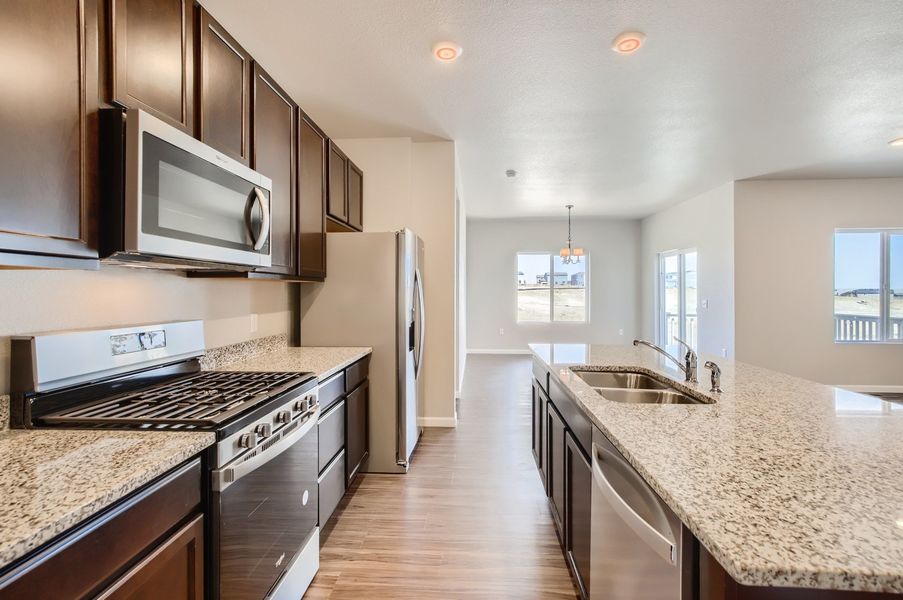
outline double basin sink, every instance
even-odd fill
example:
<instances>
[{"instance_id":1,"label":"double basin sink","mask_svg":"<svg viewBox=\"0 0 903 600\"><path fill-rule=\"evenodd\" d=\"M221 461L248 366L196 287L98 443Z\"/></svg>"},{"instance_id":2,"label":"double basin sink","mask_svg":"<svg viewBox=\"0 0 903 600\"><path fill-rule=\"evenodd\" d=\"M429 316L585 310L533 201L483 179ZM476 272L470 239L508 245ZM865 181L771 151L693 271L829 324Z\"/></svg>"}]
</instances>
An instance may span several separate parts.
<instances>
[{"instance_id":1,"label":"double basin sink","mask_svg":"<svg viewBox=\"0 0 903 600\"><path fill-rule=\"evenodd\" d=\"M634 372L606 372L571 369L573 373L582 379L606 399L615 402L630 404L703 404L708 403L675 389L667 380L657 378L644 373Z\"/></svg>"}]
</instances>

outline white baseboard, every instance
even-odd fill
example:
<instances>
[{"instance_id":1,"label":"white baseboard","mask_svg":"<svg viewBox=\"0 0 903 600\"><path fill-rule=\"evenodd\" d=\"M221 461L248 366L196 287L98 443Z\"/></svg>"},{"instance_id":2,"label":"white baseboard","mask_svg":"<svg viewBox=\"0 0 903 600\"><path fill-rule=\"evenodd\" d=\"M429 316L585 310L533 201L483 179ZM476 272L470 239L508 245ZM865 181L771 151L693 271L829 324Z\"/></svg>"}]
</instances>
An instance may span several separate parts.
<instances>
[{"instance_id":1,"label":"white baseboard","mask_svg":"<svg viewBox=\"0 0 903 600\"><path fill-rule=\"evenodd\" d=\"M453 428L457 427L457 421L456 417L418 417L418 425L422 427L430 427Z\"/></svg>"},{"instance_id":2,"label":"white baseboard","mask_svg":"<svg viewBox=\"0 0 903 600\"><path fill-rule=\"evenodd\" d=\"M533 353L528 349L468 349L467 354L482 354L505 355L529 355Z\"/></svg>"},{"instance_id":3,"label":"white baseboard","mask_svg":"<svg viewBox=\"0 0 903 600\"><path fill-rule=\"evenodd\" d=\"M839 385L835 386L855 392L868 393L903 393L903 385Z\"/></svg>"}]
</instances>

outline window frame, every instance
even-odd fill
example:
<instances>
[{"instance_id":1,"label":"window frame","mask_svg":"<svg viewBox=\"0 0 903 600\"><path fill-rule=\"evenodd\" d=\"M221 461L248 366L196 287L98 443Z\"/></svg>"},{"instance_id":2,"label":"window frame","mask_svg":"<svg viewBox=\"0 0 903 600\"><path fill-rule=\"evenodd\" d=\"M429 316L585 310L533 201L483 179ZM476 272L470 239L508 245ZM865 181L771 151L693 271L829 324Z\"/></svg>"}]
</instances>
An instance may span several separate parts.
<instances>
[{"instance_id":1,"label":"window frame","mask_svg":"<svg viewBox=\"0 0 903 600\"><path fill-rule=\"evenodd\" d=\"M832 337L835 344L846 345L892 345L903 344L903 338L893 339L889 337L891 331L890 300L891 236L896 235L903 235L903 228L835 228L832 235L832 304L831 319L834 332ZM837 272L837 235L845 233L876 233L880 235L879 269L880 276L879 289L879 315L878 332L880 336L878 340L845 340L837 339L836 320L836 309L833 303L834 293L837 289L836 278Z\"/></svg>"},{"instance_id":2,"label":"window frame","mask_svg":"<svg viewBox=\"0 0 903 600\"><path fill-rule=\"evenodd\" d=\"M695 313L696 319L696 337L694 349L698 350L699 340L699 316L698 296L699 274L699 252L697 248L692 247L664 251L657 254L656 261L656 295L654 321L655 325L655 342L662 347L675 344L675 340L666 340L667 325L666 310L667 303L665 298L666 288L664 281L665 270L664 265L666 259L672 257L678 257L678 335L682 340L687 340L686 325L687 314L685 277L686 271L686 254L696 254L697 268L697 304Z\"/></svg>"},{"instance_id":3,"label":"window frame","mask_svg":"<svg viewBox=\"0 0 903 600\"><path fill-rule=\"evenodd\" d=\"M516 262L519 266L518 256L525 255L541 256L545 255L549 256L549 271L550 275L549 292L549 315L547 320L540 321L520 320L518 306L518 292L517 281L514 289L515 299L514 308L516 326L547 325L590 325L590 293L589 252L585 253L581 258L584 268L584 319L580 321L569 321L555 320L555 303L554 299L555 281L555 258L559 257L559 252L541 251L517 251L515 254ZM519 270L515 268L515 274Z\"/></svg>"}]
</instances>

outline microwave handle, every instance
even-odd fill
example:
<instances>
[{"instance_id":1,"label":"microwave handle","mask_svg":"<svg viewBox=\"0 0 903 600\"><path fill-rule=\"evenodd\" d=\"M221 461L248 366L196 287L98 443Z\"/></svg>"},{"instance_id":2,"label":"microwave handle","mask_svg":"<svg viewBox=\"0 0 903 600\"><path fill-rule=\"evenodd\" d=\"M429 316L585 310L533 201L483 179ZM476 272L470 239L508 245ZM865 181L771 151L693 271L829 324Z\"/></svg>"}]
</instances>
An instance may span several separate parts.
<instances>
[{"instance_id":1,"label":"microwave handle","mask_svg":"<svg viewBox=\"0 0 903 600\"><path fill-rule=\"evenodd\" d=\"M269 205L262 191L259 187L254 187L253 192L253 197L247 205L245 212L245 220L246 226L254 244L252 249L257 250L261 250L268 238L271 224ZM251 228L251 214L254 204L259 204L261 209L262 217L260 229L255 236Z\"/></svg>"}]
</instances>

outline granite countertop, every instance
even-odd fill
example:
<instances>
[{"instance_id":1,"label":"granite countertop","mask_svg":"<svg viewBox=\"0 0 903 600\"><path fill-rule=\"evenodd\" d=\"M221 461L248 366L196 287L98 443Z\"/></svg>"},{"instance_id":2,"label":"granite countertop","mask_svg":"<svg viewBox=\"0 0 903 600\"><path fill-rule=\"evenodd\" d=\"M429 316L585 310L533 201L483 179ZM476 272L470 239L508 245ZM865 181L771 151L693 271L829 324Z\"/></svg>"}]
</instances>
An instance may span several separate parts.
<instances>
[{"instance_id":1,"label":"granite countertop","mask_svg":"<svg viewBox=\"0 0 903 600\"><path fill-rule=\"evenodd\" d=\"M276 371L299 372L314 372L321 381L371 353L372 349L368 347L286 347L280 349L242 359L238 356L236 361L217 366L218 369L228 371Z\"/></svg>"},{"instance_id":2,"label":"granite countertop","mask_svg":"<svg viewBox=\"0 0 903 600\"><path fill-rule=\"evenodd\" d=\"M649 348L571 344L530 344L534 355L544 361L589 417L601 429L735 580L745 585L793 587L903 593L903 406L719 357L700 357L700 367L707 358L721 365L723 394L709 393L708 372L700 368L700 384L683 384L683 374ZM586 365L595 370L635 370L658 373L716 401L709 405L627 405L606 400L567 368L573 365Z\"/></svg>"},{"instance_id":3,"label":"granite countertop","mask_svg":"<svg viewBox=\"0 0 903 600\"><path fill-rule=\"evenodd\" d=\"M214 433L194 433L60 430L9 430L0 433L0 566L5 566L52 539L200 452L215 441Z\"/></svg>"}]
</instances>

